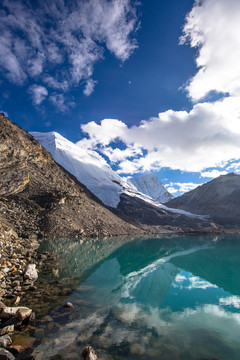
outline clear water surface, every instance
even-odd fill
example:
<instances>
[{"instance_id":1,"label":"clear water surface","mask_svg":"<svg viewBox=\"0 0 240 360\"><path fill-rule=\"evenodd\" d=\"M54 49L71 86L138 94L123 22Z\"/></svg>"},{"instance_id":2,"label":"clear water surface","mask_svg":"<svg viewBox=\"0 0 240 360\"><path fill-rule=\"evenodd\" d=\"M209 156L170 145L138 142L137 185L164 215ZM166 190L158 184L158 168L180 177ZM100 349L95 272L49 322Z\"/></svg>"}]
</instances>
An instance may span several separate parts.
<instances>
[{"instance_id":1,"label":"clear water surface","mask_svg":"<svg viewBox=\"0 0 240 360\"><path fill-rule=\"evenodd\" d=\"M106 359L146 359L171 360L212 359L231 360L240 359L240 237L221 237L175 236L173 237L128 239L122 238L82 241L76 240L52 241L49 249L56 257L56 265L44 280L69 287L74 289L69 296L65 296L64 302L68 301L75 305L73 309L60 309L54 305L56 297L52 296L51 311L38 324L34 334L39 340L34 351L37 360L57 359L72 360L80 359L81 349L86 345L92 345L100 356Z\"/></svg>"}]
</instances>

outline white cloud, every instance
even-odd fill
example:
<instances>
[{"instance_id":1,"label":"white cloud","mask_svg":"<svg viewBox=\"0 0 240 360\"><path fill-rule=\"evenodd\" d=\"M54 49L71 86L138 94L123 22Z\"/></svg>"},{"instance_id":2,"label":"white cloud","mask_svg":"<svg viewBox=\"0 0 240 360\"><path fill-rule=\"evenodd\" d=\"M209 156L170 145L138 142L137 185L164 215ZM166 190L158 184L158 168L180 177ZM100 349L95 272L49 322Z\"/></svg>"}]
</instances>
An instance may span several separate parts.
<instances>
[{"instance_id":1,"label":"white cloud","mask_svg":"<svg viewBox=\"0 0 240 360\"><path fill-rule=\"evenodd\" d=\"M233 162L235 163L231 163L226 169L232 171L234 171L236 173L240 173L240 162Z\"/></svg>"},{"instance_id":2,"label":"white cloud","mask_svg":"<svg viewBox=\"0 0 240 360\"><path fill-rule=\"evenodd\" d=\"M187 88L189 94L194 101L198 100L207 95L210 91L214 91L236 95L240 95L240 86L239 82L240 74L240 39L239 35L240 31L240 2L235 0L205 0L201 1L195 1L195 5L187 17L182 36L181 42L189 42L192 47L196 47L199 51L196 60L196 64L199 69L197 73L191 80Z\"/></svg>"},{"instance_id":3,"label":"white cloud","mask_svg":"<svg viewBox=\"0 0 240 360\"><path fill-rule=\"evenodd\" d=\"M101 121L101 125L99 125L93 121L88 123L81 126L82 130L89 136L90 140L91 146L99 144L106 145L107 145L116 139L120 138L122 139L127 131L128 131L128 128L126 124L116 119L105 119Z\"/></svg>"},{"instance_id":4,"label":"white cloud","mask_svg":"<svg viewBox=\"0 0 240 360\"><path fill-rule=\"evenodd\" d=\"M215 178L220 176L221 175L226 175L228 172L224 170L225 171L220 171L216 169L209 171L201 172L201 177Z\"/></svg>"},{"instance_id":5,"label":"white cloud","mask_svg":"<svg viewBox=\"0 0 240 360\"><path fill-rule=\"evenodd\" d=\"M56 107L57 111L61 112L65 112L70 109L70 108L75 106L75 103L71 101L66 101L66 100L63 94L55 94L50 96L50 100L55 107Z\"/></svg>"},{"instance_id":6,"label":"white cloud","mask_svg":"<svg viewBox=\"0 0 240 360\"><path fill-rule=\"evenodd\" d=\"M68 81L66 80L64 80L60 82L53 77L49 75L50 76L46 76L43 80L47 85L53 89L59 90L65 92L69 90L69 86L70 86Z\"/></svg>"},{"instance_id":7,"label":"white cloud","mask_svg":"<svg viewBox=\"0 0 240 360\"><path fill-rule=\"evenodd\" d=\"M138 155L145 149L145 155L131 159L131 165L129 162L129 158L121 159L121 157L115 159L115 161L120 161L118 173L129 173L153 170L158 170L162 167L169 167L173 169L179 169L183 171L192 171L197 172L220 165L224 162L240 157L240 97L228 97L214 103L202 103L196 104L190 112L169 110L159 114L159 116L142 122L137 126L128 127L125 123L116 119L103 119L100 124L91 122L82 126L82 130L88 135L89 139L84 140L85 144L98 149L109 157L114 152L110 143L116 140L120 140L129 148L134 149L138 149ZM114 162L114 157L110 159Z\"/></svg>"},{"instance_id":8,"label":"white cloud","mask_svg":"<svg viewBox=\"0 0 240 360\"><path fill-rule=\"evenodd\" d=\"M88 96L92 94L94 90L95 84L96 86L97 81L91 80L93 79L89 79L88 81L87 79L86 85L84 91L83 90L84 95Z\"/></svg>"},{"instance_id":9,"label":"white cloud","mask_svg":"<svg viewBox=\"0 0 240 360\"><path fill-rule=\"evenodd\" d=\"M165 186L169 192L173 193L180 192L187 192L192 190L201 185L203 184L198 184L191 182L186 183L176 182L170 182L169 184L165 185Z\"/></svg>"},{"instance_id":10,"label":"white cloud","mask_svg":"<svg viewBox=\"0 0 240 360\"><path fill-rule=\"evenodd\" d=\"M180 274L178 274L175 278L173 285L174 288L178 287L182 289L186 289L190 290L195 289L201 289L205 290L209 288L217 288L217 286L213 284L212 284L205 280L199 277L195 276L192 275L187 277Z\"/></svg>"},{"instance_id":11,"label":"white cloud","mask_svg":"<svg viewBox=\"0 0 240 360\"><path fill-rule=\"evenodd\" d=\"M66 91L73 86L80 86L85 80L87 85L84 91L87 96L93 91L95 82L91 79L95 63L102 58L106 48L121 61L126 61L136 47L136 42L132 35L137 28L137 21L136 6L131 5L131 0L90 0L86 1L80 0L67 5L63 1L55 0L48 2L43 2L38 6L33 7L32 3L21 0L3 0L0 10L1 21L0 26L0 69L9 81L18 85L25 83L29 77L34 78L44 74L45 83L54 89ZM64 64L64 71L60 65Z\"/></svg>"},{"instance_id":12,"label":"white cloud","mask_svg":"<svg viewBox=\"0 0 240 360\"><path fill-rule=\"evenodd\" d=\"M227 306L232 306L236 308L236 309L240 309L240 297L236 296L230 296L232 297L220 298L219 301L220 305Z\"/></svg>"},{"instance_id":13,"label":"white cloud","mask_svg":"<svg viewBox=\"0 0 240 360\"><path fill-rule=\"evenodd\" d=\"M35 105L39 105L44 101L48 94L48 92L46 88L42 86L36 85L32 85L29 89L29 93L31 94L33 102Z\"/></svg>"}]
</instances>

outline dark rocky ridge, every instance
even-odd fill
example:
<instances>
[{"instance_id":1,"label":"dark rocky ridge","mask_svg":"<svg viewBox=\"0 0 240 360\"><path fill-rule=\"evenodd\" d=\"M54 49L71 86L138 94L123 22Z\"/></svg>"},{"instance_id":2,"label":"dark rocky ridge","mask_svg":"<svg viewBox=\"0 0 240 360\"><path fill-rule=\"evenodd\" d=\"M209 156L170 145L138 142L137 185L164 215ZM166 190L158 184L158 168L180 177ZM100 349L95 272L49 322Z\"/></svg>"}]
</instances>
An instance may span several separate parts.
<instances>
[{"instance_id":1,"label":"dark rocky ridge","mask_svg":"<svg viewBox=\"0 0 240 360\"><path fill-rule=\"evenodd\" d=\"M139 198L130 196L125 194L121 194L119 203L117 207L116 212L127 219L132 219L132 220L136 226L140 226L145 229L147 233L160 233L164 231L183 233L212 233L222 231L220 227L210 220L203 220L199 218L190 217L183 214L171 212L153 205L144 201Z\"/></svg>"},{"instance_id":2,"label":"dark rocky ridge","mask_svg":"<svg viewBox=\"0 0 240 360\"><path fill-rule=\"evenodd\" d=\"M229 174L221 176L200 186L193 190L186 193L179 197L169 201L166 205L170 207L177 208L196 213L197 214L204 214L209 215L217 222L227 227L240 227L240 175L229 173Z\"/></svg>"},{"instance_id":3,"label":"dark rocky ridge","mask_svg":"<svg viewBox=\"0 0 240 360\"><path fill-rule=\"evenodd\" d=\"M82 184L54 161L51 155L28 133L1 114L0 119L0 231L2 227L13 228L21 236L26 237L35 232L38 236L47 237L101 236L108 236L126 234L140 234L140 230L115 215L108 209Z\"/></svg>"}]
</instances>

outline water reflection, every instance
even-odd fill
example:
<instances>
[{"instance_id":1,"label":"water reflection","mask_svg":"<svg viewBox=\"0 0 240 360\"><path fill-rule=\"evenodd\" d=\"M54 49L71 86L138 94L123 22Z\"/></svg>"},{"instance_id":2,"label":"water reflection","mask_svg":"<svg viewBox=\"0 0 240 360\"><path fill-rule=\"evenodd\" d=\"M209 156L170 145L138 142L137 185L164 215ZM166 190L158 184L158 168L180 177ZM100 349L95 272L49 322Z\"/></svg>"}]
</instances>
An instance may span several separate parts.
<instances>
[{"instance_id":1,"label":"water reflection","mask_svg":"<svg viewBox=\"0 0 240 360\"><path fill-rule=\"evenodd\" d=\"M74 309L62 314L55 308L50 314L52 320L42 322L37 329L38 333L44 334L42 341L35 350L36 359L76 359L85 344L90 344L108 359L209 359L239 359L240 347L238 337L240 326L240 296L239 298L240 243L237 238L187 237L172 237L174 238L136 239L130 242L122 238L118 243L116 239L99 241L96 248L90 243L64 242L55 249L59 263L65 262L58 276L63 277L79 276L83 283L66 299L74 304ZM53 242L51 251L55 251Z\"/></svg>"}]
</instances>

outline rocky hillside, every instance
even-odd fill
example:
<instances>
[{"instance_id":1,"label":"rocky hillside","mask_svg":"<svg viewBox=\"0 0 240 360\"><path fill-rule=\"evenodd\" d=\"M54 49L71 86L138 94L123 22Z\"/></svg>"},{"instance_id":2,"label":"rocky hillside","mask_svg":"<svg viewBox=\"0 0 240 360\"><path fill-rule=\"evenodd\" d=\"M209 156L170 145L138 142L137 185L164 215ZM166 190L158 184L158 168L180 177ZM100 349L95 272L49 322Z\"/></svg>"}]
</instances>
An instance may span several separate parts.
<instances>
[{"instance_id":1,"label":"rocky hillside","mask_svg":"<svg viewBox=\"0 0 240 360\"><path fill-rule=\"evenodd\" d=\"M115 215L109 210L82 184L54 161L52 157L32 136L1 114L0 119L0 230L12 228L21 236L29 236L32 232L39 236L52 237L97 236L102 236L128 234L138 234L140 230Z\"/></svg>"},{"instance_id":2,"label":"rocky hillside","mask_svg":"<svg viewBox=\"0 0 240 360\"><path fill-rule=\"evenodd\" d=\"M223 224L227 224L231 225L240 226L239 220L240 218L240 175L229 173L229 174L221 176L207 183L202 185L191 191L183 195L168 202L166 205L170 207L177 208L196 213L197 214L204 214L209 215L217 221Z\"/></svg>"}]
</instances>

